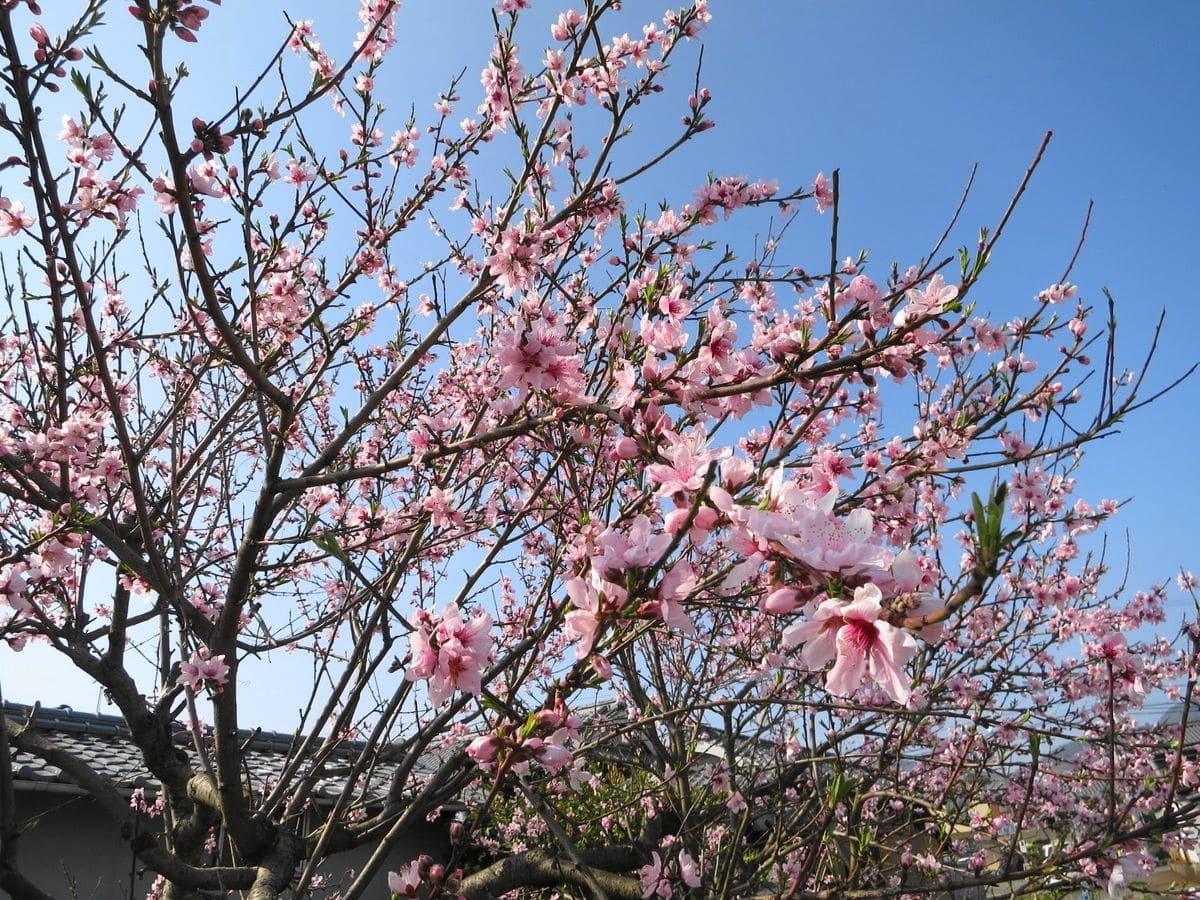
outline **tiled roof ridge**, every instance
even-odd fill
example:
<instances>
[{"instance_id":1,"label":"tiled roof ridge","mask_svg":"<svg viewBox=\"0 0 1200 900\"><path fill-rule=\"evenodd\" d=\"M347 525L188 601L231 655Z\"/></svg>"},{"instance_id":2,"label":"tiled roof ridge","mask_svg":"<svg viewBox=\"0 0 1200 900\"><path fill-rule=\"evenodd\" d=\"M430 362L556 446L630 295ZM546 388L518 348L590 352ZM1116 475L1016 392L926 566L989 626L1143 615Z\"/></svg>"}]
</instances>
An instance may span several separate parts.
<instances>
[{"instance_id":1,"label":"tiled roof ridge","mask_svg":"<svg viewBox=\"0 0 1200 900\"><path fill-rule=\"evenodd\" d=\"M8 718L25 722L36 709L33 721L34 726L52 732L103 735L132 739L132 735L123 717L119 715L78 711L66 705L51 707L5 700L3 704L3 715ZM250 741L250 748L262 751L286 752L303 738L294 734L257 729L239 729L239 741ZM173 737L178 742L191 742L190 732L183 723L173 722ZM362 748L365 744L347 741L341 743L339 749L342 753ZM205 727L205 737L211 735L211 727Z\"/></svg>"},{"instance_id":2,"label":"tiled roof ridge","mask_svg":"<svg viewBox=\"0 0 1200 900\"><path fill-rule=\"evenodd\" d=\"M44 707L5 700L0 711L6 718L21 723L31 719L33 727L126 792L141 788L155 794L160 788L158 781L146 771L145 763L128 727L120 716L77 711L68 707ZM291 753L298 751L302 740L294 735L243 729L238 736L246 751L241 758L248 784L257 790L274 783ZM82 791L62 770L30 753L12 747L11 770L14 786L24 791ZM313 802L330 803L344 790L347 764L368 745L362 742L342 742L323 760L312 795ZM371 767L365 800L369 803L380 803L395 767L376 760ZM174 723L174 742L197 765L192 737L180 723ZM298 773L305 778L311 773L309 761Z\"/></svg>"}]
</instances>

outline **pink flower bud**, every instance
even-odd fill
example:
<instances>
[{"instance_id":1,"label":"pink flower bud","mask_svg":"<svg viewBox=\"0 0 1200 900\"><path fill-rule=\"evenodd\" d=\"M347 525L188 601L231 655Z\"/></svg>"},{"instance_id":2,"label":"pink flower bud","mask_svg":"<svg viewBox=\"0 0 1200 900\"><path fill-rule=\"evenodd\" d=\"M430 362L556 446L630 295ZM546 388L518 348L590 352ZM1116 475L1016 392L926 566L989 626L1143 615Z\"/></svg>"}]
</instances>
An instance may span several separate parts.
<instances>
[{"instance_id":1,"label":"pink flower bud","mask_svg":"<svg viewBox=\"0 0 1200 900\"><path fill-rule=\"evenodd\" d=\"M793 588L781 586L771 592L764 601L763 607L766 612L776 615L782 615L790 613L799 607L797 591Z\"/></svg>"},{"instance_id":2,"label":"pink flower bud","mask_svg":"<svg viewBox=\"0 0 1200 900\"><path fill-rule=\"evenodd\" d=\"M630 460L635 458L640 455L641 450L637 442L634 438L628 436L624 436L617 441L614 450L616 458L624 460Z\"/></svg>"},{"instance_id":3,"label":"pink flower bud","mask_svg":"<svg viewBox=\"0 0 1200 900\"><path fill-rule=\"evenodd\" d=\"M489 734L477 738L470 743L467 748L467 753L477 764L484 765L493 762L503 745L502 741L494 735Z\"/></svg>"},{"instance_id":4,"label":"pink flower bud","mask_svg":"<svg viewBox=\"0 0 1200 900\"><path fill-rule=\"evenodd\" d=\"M603 680L611 680L613 676L613 670L605 657L599 654L593 654L590 659L591 665L597 676Z\"/></svg>"},{"instance_id":5,"label":"pink flower bud","mask_svg":"<svg viewBox=\"0 0 1200 900\"><path fill-rule=\"evenodd\" d=\"M557 728L562 723L562 717L558 712L548 709L542 709L535 716L535 722L539 727L551 729Z\"/></svg>"}]
</instances>

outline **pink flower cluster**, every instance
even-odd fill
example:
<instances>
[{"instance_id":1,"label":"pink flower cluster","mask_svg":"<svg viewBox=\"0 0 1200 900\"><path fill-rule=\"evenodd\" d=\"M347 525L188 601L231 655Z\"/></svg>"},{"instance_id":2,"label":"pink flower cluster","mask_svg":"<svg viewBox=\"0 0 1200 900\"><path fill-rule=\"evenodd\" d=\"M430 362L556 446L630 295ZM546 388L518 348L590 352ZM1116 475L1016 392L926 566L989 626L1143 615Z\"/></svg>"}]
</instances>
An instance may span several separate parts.
<instances>
[{"instance_id":1,"label":"pink flower cluster","mask_svg":"<svg viewBox=\"0 0 1200 900\"><path fill-rule=\"evenodd\" d=\"M577 716L560 709L544 709L535 714L532 724L533 733L523 738L511 735L504 730L479 736L469 743L466 752L481 767L491 766L504 754L508 754L514 772L523 773L528 771L530 761L535 761L551 773L559 773L572 763L573 755L567 744L578 739L582 720Z\"/></svg>"},{"instance_id":2,"label":"pink flower cluster","mask_svg":"<svg viewBox=\"0 0 1200 900\"><path fill-rule=\"evenodd\" d=\"M672 535L665 531L656 531L647 516L637 516L624 531L610 527L597 537L587 573L568 578L564 586L573 607L565 617L567 638L577 639L576 654L578 659L584 659L593 648L605 621L625 607L629 599L628 589L624 585L626 572L656 564L672 542ZM670 627L693 634L696 628L682 607L682 600L690 594L696 585L695 575L690 564L680 559L667 571L655 591L655 598L641 604L636 611L636 617L659 619Z\"/></svg>"},{"instance_id":3,"label":"pink flower cluster","mask_svg":"<svg viewBox=\"0 0 1200 900\"><path fill-rule=\"evenodd\" d=\"M424 610L417 611L415 630L408 636L412 661L404 674L407 681L424 680L428 682L428 695L431 705L440 705L457 689L477 696L482 688L481 679L482 671L491 654L493 642L490 633L492 618L483 612L465 622L457 605L450 603L437 621Z\"/></svg>"},{"instance_id":4,"label":"pink flower cluster","mask_svg":"<svg viewBox=\"0 0 1200 900\"><path fill-rule=\"evenodd\" d=\"M182 663L177 683L193 692L197 692L206 685L213 686L218 693L227 682L230 669L226 664L224 655L212 656L208 647L201 646L195 651L190 659Z\"/></svg>"},{"instance_id":5,"label":"pink flower cluster","mask_svg":"<svg viewBox=\"0 0 1200 900\"><path fill-rule=\"evenodd\" d=\"M577 345L567 338L562 326L540 320L530 325L501 335L497 341L495 353L502 372L496 386L502 390L517 387L522 398L530 390L546 392L562 400L577 398L584 385Z\"/></svg>"},{"instance_id":6,"label":"pink flower cluster","mask_svg":"<svg viewBox=\"0 0 1200 900\"><path fill-rule=\"evenodd\" d=\"M138 198L144 193L141 187L127 187L123 180L108 179L100 174L100 167L113 158L116 147L113 137L106 133L91 135L68 114L62 117L63 127L57 137L67 144L67 158L69 163L79 171L74 192L74 202L66 205L66 209L74 213L79 222L85 225L95 217L111 220L119 228L124 229L127 215L136 208Z\"/></svg>"}]
</instances>

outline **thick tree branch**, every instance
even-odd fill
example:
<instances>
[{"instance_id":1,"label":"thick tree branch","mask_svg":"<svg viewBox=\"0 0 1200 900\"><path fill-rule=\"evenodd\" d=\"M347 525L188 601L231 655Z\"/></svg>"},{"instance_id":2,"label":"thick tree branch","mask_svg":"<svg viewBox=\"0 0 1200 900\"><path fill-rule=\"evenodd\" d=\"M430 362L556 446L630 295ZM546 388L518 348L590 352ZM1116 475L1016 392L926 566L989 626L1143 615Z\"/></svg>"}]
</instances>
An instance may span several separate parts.
<instances>
[{"instance_id":1,"label":"thick tree branch","mask_svg":"<svg viewBox=\"0 0 1200 900\"><path fill-rule=\"evenodd\" d=\"M469 900L489 900L519 888L547 888L567 886L588 889L592 880L599 884L612 900L638 900L643 895L640 879L628 874L649 862L649 854L633 845L579 849L575 852L585 866L581 866L566 855L543 850L534 850L508 857L466 877L460 890Z\"/></svg>"}]
</instances>

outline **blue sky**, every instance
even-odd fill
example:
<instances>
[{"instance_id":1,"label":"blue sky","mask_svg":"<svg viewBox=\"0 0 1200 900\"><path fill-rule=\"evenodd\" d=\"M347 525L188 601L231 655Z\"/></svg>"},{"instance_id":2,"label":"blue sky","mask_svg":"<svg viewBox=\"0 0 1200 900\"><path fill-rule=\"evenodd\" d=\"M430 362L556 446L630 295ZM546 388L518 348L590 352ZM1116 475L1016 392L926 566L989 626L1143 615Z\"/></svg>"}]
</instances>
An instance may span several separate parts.
<instances>
[{"instance_id":1,"label":"blue sky","mask_svg":"<svg viewBox=\"0 0 1200 900\"><path fill-rule=\"evenodd\" d=\"M1163 386L1199 359L1200 309L1179 269L1196 259L1200 175L1194 162L1200 126L1200 4L1183 0L1154 3L1153 13L1117 2L802 2L798 0L713 0L701 82L713 91L716 128L685 149L668 168L637 186L644 200L684 202L709 172L779 179L784 187L807 184L819 170L841 169L841 243L846 254L870 248L877 275L894 259L910 264L927 252L953 212L973 164L981 167L952 248L972 239L976 227L997 221L1047 129L1056 136L976 295L978 306L1004 319L1020 313L1038 290L1057 280L1074 249L1089 199L1095 202L1088 239L1071 278L1094 303L1108 287L1117 299L1121 361L1140 363L1161 308L1169 315L1149 384ZM1122 545L1127 528L1132 542L1132 587L1170 579L1180 566L1200 571L1200 530L1194 523L1200 485L1193 463L1200 440L1200 381L1193 380L1125 424L1122 433L1092 447L1080 478L1083 497L1134 497L1109 532ZM465 66L463 114L477 102L477 74L490 47L490 14L482 0L408 0L399 17L401 42L381 81L381 95L399 116L413 104L424 121L449 76ZM229 106L235 75L272 49L287 31L277 4L226 0L201 31L200 55L188 57L197 109L183 112L207 118ZM310 0L288 4L293 18L314 18L326 49L343 60L357 26L354 0ZM809 221L796 235L786 260L817 270L828 253L823 221ZM675 131L681 109L666 100L641 132L651 147ZM623 29L661 15L666 3L626 0ZM124 4L113 4L103 41L128 32ZM95 689L63 685L61 701L92 708ZM108 59L136 72L137 52L109 47ZM546 31L540 27L523 42L531 61L540 58ZM533 16L552 19L559 7L534 0ZM686 92L692 73L678 68L671 81ZM7 693L26 700L9 677Z\"/></svg>"}]
</instances>

